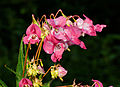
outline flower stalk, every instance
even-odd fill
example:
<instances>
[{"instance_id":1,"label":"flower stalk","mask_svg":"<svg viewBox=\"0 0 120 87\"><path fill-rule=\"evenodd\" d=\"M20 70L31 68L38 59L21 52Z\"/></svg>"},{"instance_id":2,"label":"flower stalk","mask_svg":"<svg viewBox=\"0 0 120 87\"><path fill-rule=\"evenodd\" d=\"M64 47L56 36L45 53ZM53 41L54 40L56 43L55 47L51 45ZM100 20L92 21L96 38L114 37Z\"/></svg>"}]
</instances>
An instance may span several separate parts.
<instances>
[{"instance_id":1,"label":"flower stalk","mask_svg":"<svg viewBox=\"0 0 120 87\"><path fill-rule=\"evenodd\" d=\"M26 66L26 64L28 53L30 47L30 43L29 43L27 48L27 52L26 52L24 64L23 73L22 77L24 77L25 70Z\"/></svg>"}]
</instances>

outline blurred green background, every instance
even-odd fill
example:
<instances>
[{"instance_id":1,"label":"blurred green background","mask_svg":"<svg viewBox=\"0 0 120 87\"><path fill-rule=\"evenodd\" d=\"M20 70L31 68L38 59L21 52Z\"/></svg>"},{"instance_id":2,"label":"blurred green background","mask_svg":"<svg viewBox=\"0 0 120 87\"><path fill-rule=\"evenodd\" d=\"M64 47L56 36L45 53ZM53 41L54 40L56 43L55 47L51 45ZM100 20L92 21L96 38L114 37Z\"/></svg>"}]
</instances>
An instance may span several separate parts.
<instances>
[{"instance_id":1,"label":"blurred green background","mask_svg":"<svg viewBox=\"0 0 120 87\"><path fill-rule=\"evenodd\" d=\"M68 74L64 77L64 81L63 83L58 79L54 80L52 83L51 87L53 87L59 85L65 85L72 84L72 83L75 77L76 79L76 83L82 82L83 84L87 84L91 85L92 83L91 79L96 79L101 81L103 83L104 87L109 87L107 86L112 85L115 87L120 87L120 33L120 18L119 13L120 15L119 7L120 1L118 0L92 0L94 1L88 0L0 0L0 79L2 79L8 86L9 87L15 87L15 75L9 71L4 67L4 64L6 64L14 70L16 70L17 59L18 55L20 41L23 34L25 34L26 29L31 23L31 15L34 14L36 18L39 17L39 18L44 14L46 14L48 19L51 12L52 13L56 13L58 9L62 9L64 13L68 16L69 15L75 15L77 14L81 16L84 14L94 21L94 24L105 24L108 26L101 32L103 33L98 33L97 37L94 37L86 36L83 38L81 38L85 43L88 49L86 50L81 49L79 46L70 46L71 52L66 51L63 55L63 59L60 62L62 66L68 70ZM43 60L45 71L53 64L50 58L50 55L46 55L42 50L42 54L41 57ZM50 79L50 72L45 78L44 82L49 81Z\"/></svg>"}]
</instances>

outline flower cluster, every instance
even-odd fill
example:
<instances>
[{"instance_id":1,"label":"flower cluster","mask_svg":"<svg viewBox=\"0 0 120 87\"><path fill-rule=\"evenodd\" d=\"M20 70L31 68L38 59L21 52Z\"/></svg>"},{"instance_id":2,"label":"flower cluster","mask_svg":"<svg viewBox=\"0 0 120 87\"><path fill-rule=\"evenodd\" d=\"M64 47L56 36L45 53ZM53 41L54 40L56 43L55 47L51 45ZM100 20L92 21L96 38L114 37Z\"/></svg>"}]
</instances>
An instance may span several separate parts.
<instances>
[{"instance_id":1,"label":"flower cluster","mask_svg":"<svg viewBox=\"0 0 120 87\"><path fill-rule=\"evenodd\" d=\"M56 14L56 15L52 14L51 13L50 18L46 18L46 17L44 14L40 20L35 20L35 18L33 14L32 17L32 22L26 31L26 36L23 37L23 40L24 44L28 44L27 54L26 52L26 54L24 66L26 67L23 71L27 70L26 76L31 80L25 79L25 78L20 81L19 86L22 87L21 84L23 83L25 87L26 85L31 86L31 81L32 81L34 87L37 87L42 86L42 80L45 75L51 70L51 77L54 79L58 77L59 77L61 81L63 81L62 77L63 77L67 74L67 70L66 70L59 64L55 65L50 67L46 73L45 73L41 59L39 59L41 48L43 42L43 47L44 51L48 54L51 54L51 60L54 62L60 61L62 59L62 55L65 50L66 50L70 51L69 46L76 45L77 45L84 49L87 49L83 41L78 38L83 37L86 35L92 36L96 36L96 32L101 32L104 27L106 27L106 25L102 24L101 25L99 24L94 25L92 20L87 17L88 16L82 15L86 18L84 19L81 18L77 15L69 16L65 16L62 11L60 9ZM32 44L39 44L36 54L31 61L27 60L27 56L29 48L30 48L29 45L31 45ZM58 13L58 12L62 12L62 16L56 17ZM97 86L95 83L95 87L103 87L101 86ZM23 78L24 76L24 71L23 73ZM92 80L95 82L96 82L96 80ZM41 20L44 18L44 21ZM27 66L26 63L26 59L27 61ZM53 15L53 19L51 18ZM40 61L40 63L37 62Z\"/></svg>"},{"instance_id":2,"label":"flower cluster","mask_svg":"<svg viewBox=\"0 0 120 87\"><path fill-rule=\"evenodd\" d=\"M37 61L33 59L35 58L33 58L30 62L28 59L26 67L27 71L27 76L30 77L28 78L32 80L33 84L34 87L37 87L42 86L42 81L41 77L44 73L45 75L45 72L42 66L43 66L41 63L42 62L40 59L40 63L38 63L34 63ZM38 66L38 64L39 64L39 65ZM38 76L40 77L37 77Z\"/></svg>"},{"instance_id":3,"label":"flower cluster","mask_svg":"<svg viewBox=\"0 0 120 87\"><path fill-rule=\"evenodd\" d=\"M70 16L66 17L67 16L61 16L57 18L51 19L46 19L46 20L42 26L44 27L38 27L41 25L39 25L40 23L39 22L36 24L33 23L28 27L26 33L28 35L23 38L24 44L28 44L29 41L31 45L32 44L39 43L40 39L40 38L45 37L43 47L44 51L48 54L52 54L51 56L51 60L54 62L60 61L60 60L62 57L62 55L65 50L69 50L69 48L68 47L72 45L79 45L81 48L86 49L86 47L83 41L80 40L79 37L84 36L87 34L88 35L92 36L96 36L96 32L101 32L104 27L106 27L106 25L101 25L99 24L93 25L93 21L84 15L82 15L86 18L84 20L78 16L78 19L76 20L75 21L74 16ZM73 18L74 20L74 22L71 21L70 18Z\"/></svg>"}]
</instances>

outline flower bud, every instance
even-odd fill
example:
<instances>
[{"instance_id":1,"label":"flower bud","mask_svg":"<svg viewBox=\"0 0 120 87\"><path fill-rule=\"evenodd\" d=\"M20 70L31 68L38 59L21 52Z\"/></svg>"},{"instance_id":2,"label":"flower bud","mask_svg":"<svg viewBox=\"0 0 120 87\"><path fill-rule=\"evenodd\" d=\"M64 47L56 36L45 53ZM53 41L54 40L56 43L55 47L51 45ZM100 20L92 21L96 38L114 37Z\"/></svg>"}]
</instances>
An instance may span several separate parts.
<instances>
[{"instance_id":1,"label":"flower bud","mask_svg":"<svg viewBox=\"0 0 120 87\"><path fill-rule=\"evenodd\" d=\"M31 76L33 72L32 68L29 68L27 72L28 76Z\"/></svg>"},{"instance_id":2,"label":"flower bud","mask_svg":"<svg viewBox=\"0 0 120 87\"><path fill-rule=\"evenodd\" d=\"M43 68L39 65L37 68L38 69L38 73L41 74L45 74L45 72Z\"/></svg>"},{"instance_id":3,"label":"flower bud","mask_svg":"<svg viewBox=\"0 0 120 87\"><path fill-rule=\"evenodd\" d=\"M58 67L58 75L59 77L63 77L67 74L67 70L66 70L62 67Z\"/></svg>"},{"instance_id":4,"label":"flower bud","mask_svg":"<svg viewBox=\"0 0 120 87\"><path fill-rule=\"evenodd\" d=\"M23 78L19 83L19 87L27 87L25 86L31 87L32 86L32 82L28 79L27 78Z\"/></svg>"},{"instance_id":5,"label":"flower bud","mask_svg":"<svg viewBox=\"0 0 120 87\"><path fill-rule=\"evenodd\" d=\"M51 69L51 75L53 79L57 78L58 74L58 70Z\"/></svg>"}]
</instances>

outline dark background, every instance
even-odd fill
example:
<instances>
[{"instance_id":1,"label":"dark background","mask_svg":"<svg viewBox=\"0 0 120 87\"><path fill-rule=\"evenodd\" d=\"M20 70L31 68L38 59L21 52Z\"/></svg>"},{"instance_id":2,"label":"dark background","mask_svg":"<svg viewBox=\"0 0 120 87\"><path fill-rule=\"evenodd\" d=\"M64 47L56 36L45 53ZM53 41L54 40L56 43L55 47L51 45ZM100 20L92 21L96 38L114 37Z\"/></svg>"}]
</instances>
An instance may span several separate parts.
<instances>
[{"instance_id":1,"label":"dark background","mask_svg":"<svg viewBox=\"0 0 120 87\"><path fill-rule=\"evenodd\" d=\"M65 85L72 84L72 83L75 77L76 79L76 83L82 82L83 84L87 84L91 85L92 83L91 79L96 79L101 81L103 83L104 87L109 87L107 86L112 85L115 87L119 87L120 85L120 53L120 17L120 13L119 9L120 1L118 0L64 0L33 0L0 0L0 79L2 79L8 86L9 87L15 87L15 75L9 71L5 68L4 69L4 64L6 64L14 70L16 70L16 66L17 62L19 46L22 35L25 33L26 29L31 23L31 15L34 14L36 18L39 17L39 18L44 14L46 14L48 19L51 12L52 13L56 13L58 9L62 9L65 15L79 15L83 18L82 14L84 14L94 21L94 24L105 24L108 26L101 32L103 33L98 33L97 37L94 37L86 36L83 38L81 38L85 43L88 49L86 50L81 49L79 46L71 46L71 52L66 51L63 55L63 59L60 62L62 66L68 70L68 74L64 77L64 81L63 83L58 79L54 80L52 83L52 87L56 86L57 85ZM42 50L42 55L41 57L43 60L45 71L54 63L51 62L50 55L44 56L46 55ZM44 82L49 81L50 76L50 72L45 78Z\"/></svg>"}]
</instances>

